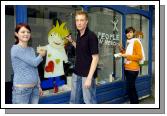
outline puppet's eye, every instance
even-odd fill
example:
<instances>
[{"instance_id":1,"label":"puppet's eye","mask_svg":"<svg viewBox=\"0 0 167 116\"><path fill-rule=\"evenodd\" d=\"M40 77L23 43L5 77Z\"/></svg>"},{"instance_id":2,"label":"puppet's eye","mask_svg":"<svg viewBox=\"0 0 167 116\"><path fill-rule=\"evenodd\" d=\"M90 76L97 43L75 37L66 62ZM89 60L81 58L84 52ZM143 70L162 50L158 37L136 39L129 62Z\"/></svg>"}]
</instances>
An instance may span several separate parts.
<instances>
[{"instance_id":1,"label":"puppet's eye","mask_svg":"<svg viewBox=\"0 0 167 116\"><path fill-rule=\"evenodd\" d=\"M54 35L56 34L51 34L52 37L56 36Z\"/></svg>"}]
</instances>

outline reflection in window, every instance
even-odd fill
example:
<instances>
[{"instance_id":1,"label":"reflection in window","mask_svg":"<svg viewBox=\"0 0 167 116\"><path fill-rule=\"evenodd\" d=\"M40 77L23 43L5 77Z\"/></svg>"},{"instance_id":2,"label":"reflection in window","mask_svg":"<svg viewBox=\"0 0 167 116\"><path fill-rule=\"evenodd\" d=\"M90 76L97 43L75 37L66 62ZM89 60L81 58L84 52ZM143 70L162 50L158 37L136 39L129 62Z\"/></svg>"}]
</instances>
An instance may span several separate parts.
<instances>
[{"instance_id":1,"label":"reflection in window","mask_svg":"<svg viewBox=\"0 0 167 116\"><path fill-rule=\"evenodd\" d=\"M136 30L137 31L142 31L144 34L144 36L142 40L142 44L144 49L146 60L145 65L141 67L140 72L139 74L142 75L147 75L148 73L148 46L149 30L149 21L146 17L136 14L130 14L126 16L126 28L130 26L134 27Z\"/></svg>"},{"instance_id":2,"label":"reflection in window","mask_svg":"<svg viewBox=\"0 0 167 116\"><path fill-rule=\"evenodd\" d=\"M112 10L106 8L102 8L94 7L95 8L90 8L88 12L89 14L89 28L96 33L98 38L99 44L99 54L100 58L98 66L98 72L97 83L99 84L103 84L109 82L120 80L122 76L122 61L121 59L116 61L113 54L117 53L119 52L116 45L117 45L117 43L121 42L122 32L122 18L120 14Z\"/></svg>"}]
</instances>

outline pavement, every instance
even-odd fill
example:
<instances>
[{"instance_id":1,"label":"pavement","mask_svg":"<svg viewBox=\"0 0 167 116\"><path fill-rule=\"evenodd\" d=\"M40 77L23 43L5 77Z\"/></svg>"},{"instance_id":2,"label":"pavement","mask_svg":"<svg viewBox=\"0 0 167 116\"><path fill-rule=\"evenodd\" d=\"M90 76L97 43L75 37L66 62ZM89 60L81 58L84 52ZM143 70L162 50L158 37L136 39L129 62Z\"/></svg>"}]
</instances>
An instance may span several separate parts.
<instances>
[{"instance_id":1,"label":"pavement","mask_svg":"<svg viewBox=\"0 0 167 116\"><path fill-rule=\"evenodd\" d=\"M139 104L155 104L155 98L154 97L150 95L151 96L145 96L145 98L139 98ZM122 104L130 104L130 101L127 101Z\"/></svg>"},{"instance_id":2,"label":"pavement","mask_svg":"<svg viewBox=\"0 0 167 116\"><path fill-rule=\"evenodd\" d=\"M149 97L144 98L140 100L139 99L139 104L155 104L155 98L153 96L149 96Z\"/></svg>"}]
</instances>

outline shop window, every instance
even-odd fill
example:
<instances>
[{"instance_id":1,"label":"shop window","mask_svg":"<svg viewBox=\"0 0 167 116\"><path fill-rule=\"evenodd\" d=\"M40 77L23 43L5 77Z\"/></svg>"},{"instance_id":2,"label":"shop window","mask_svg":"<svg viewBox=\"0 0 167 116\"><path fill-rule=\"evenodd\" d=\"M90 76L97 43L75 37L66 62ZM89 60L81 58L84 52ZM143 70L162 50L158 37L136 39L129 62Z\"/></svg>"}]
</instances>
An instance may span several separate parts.
<instances>
[{"instance_id":1,"label":"shop window","mask_svg":"<svg viewBox=\"0 0 167 116\"><path fill-rule=\"evenodd\" d=\"M74 16L77 9L78 10L82 8L79 6L67 6L69 5L63 6L34 6L28 5L30 6L27 6L28 19L28 23L30 26L32 30L32 39L31 44L34 49L36 49L38 45L43 46L48 45L48 33L53 26L53 25L56 26L56 25L57 20L61 26L62 22L66 22L66 26L72 33L72 35L75 39L77 33L75 27L75 20ZM71 77L73 72L75 55L75 51L74 47L70 44L69 45L65 47L65 50L68 58L68 62L63 64L65 75L58 76L54 78L48 78L44 77L44 72L45 68L46 58L44 58L43 62L39 65L38 70L39 68L39 74L40 76L42 89L44 90L44 95L57 94L68 91L71 89ZM54 61L57 62L55 63L59 64L60 60L58 59ZM55 84L56 82L58 87L55 88Z\"/></svg>"},{"instance_id":2,"label":"shop window","mask_svg":"<svg viewBox=\"0 0 167 116\"><path fill-rule=\"evenodd\" d=\"M145 54L146 61L145 61L144 65L141 66L140 71L140 76L145 75L149 74L148 73L148 44L149 40L148 42L149 38L149 21L146 17L136 14L130 14L126 16L126 27L132 26L133 27L137 30L135 31L139 31L143 32L144 35L142 39L141 40L144 50Z\"/></svg>"},{"instance_id":3,"label":"shop window","mask_svg":"<svg viewBox=\"0 0 167 116\"><path fill-rule=\"evenodd\" d=\"M100 59L98 65L97 84L103 84L116 81L121 80L122 76L122 59L115 59L114 54L119 52L117 44L118 45L122 40L122 15L115 11L110 9L97 7L93 7L88 10L89 18L89 28L96 33L99 43L99 53Z\"/></svg>"}]
</instances>

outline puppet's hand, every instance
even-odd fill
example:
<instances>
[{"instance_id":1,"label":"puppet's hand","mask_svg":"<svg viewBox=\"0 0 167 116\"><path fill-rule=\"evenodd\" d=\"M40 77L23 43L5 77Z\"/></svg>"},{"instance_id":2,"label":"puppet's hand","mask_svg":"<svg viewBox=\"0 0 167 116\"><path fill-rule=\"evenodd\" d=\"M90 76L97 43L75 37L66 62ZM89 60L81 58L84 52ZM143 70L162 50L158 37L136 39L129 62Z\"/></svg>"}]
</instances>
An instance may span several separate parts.
<instances>
[{"instance_id":1,"label":"puppet's hand","mask_svg":"<svg viewBox=\"0 0 167 116\"><path fill-rule=\"evenodd\" d=\"M73 40L71 36L71 34L69 34L69 35L65 37L69 42L73 42Z\"/></svg>"},{"instance_id":2,"label":"puppet's hand","mask_svg":"<svg viewBox=\"0 0 167 116\"><path fill-rule=\"evenodd\" d=\"M42 57L46 55L46 50L42 47L38 46L40 47L37 47L37 53L40 53L38 54L42 56Z\"/></svg>"},{"instance_id":3,"label":"puppet's hand","mask_svg":"<svg viewBox=\"0 0 167 116\"><path fill-rule=\"evenodd\" d=\"M39 45L37 48L37 52L38 54L41 50L43 48Z\"/></svg>"}]
</instances>

